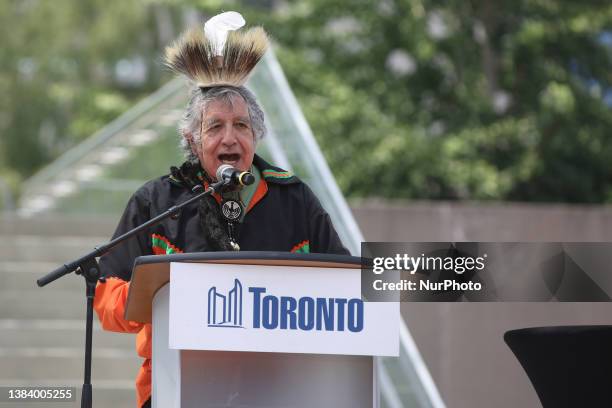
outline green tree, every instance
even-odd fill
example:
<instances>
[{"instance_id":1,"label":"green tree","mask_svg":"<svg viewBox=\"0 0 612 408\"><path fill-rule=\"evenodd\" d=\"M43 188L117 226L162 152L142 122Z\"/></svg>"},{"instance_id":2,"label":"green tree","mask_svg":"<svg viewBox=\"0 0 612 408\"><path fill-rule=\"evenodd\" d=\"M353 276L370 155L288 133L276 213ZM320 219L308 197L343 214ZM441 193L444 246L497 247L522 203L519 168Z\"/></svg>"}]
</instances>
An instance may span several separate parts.
<instances>
[{"instance_id":1,"label":"green tree","mask_svg":"<svg viewBox=\"0 0 612 408\"><path fill-rule=\"evenodd\" d=\"M157 89L162 81L158 53L175 33L164 33L161 28L170 25L170 32L180 21L172 14L164 20L165 9L159 10L155 4L146 5L139 0L86 0L29 1L0 0L0 35L3 39L0 56L0 175L15 186L18 180L26 177L79 141L90 135L130 107L138 99ZM122 64L140 64L140 70L145 74L141 81L122 81L118 71Z\"/></svg>"},{"instance_id":2,"label":"green tree","mask_svg":"<svg viewBox=\"0 0 612 408\"><path fill-rule=\"evenodd\" d=\"M457 1L391 0L374 3L365 0L343 1L311 0L288 3L271 13L253 12L252 20L263 20L278 44L280 60L343 190L349 195L452 199L487 199L533 201L600 202L612 200L612 167L608 165L612 152L608 138L612 123L612 112L602 98L612 81L612 47L601 37L612 28L612 4L598 1L573 2L530 0L492 2L487 0ZM362 175L385 175L384 180L368 179Z\"/></svg>"},{"instance_id":3,"label":"green tree","mask_svg":"<svg viewBox=\"0 0 612 408\"><path fill-rule=\"evenodd\" d=\"M86 137L165 81L159 59L164 45L177 36L186 10L194 9L209 16L223 10L237 9L244 13L249 24L262 23L270 33L283 68L343 191L351 197L373 196L442 199L478 199L579 202L612 202L611 145L608 134L612 126L612 113L604 98L612 99L612 4L603 1L519 0L515 1L353 0L251 1L175 0L60 0L52 2L0 0L0 32L5 40L0 51L0 175L10 172L11 179L27 176L80 139ZM121 61L141 61L147 68L146 82L120 82L116 74Z\"/></svg>"}]
</instances>

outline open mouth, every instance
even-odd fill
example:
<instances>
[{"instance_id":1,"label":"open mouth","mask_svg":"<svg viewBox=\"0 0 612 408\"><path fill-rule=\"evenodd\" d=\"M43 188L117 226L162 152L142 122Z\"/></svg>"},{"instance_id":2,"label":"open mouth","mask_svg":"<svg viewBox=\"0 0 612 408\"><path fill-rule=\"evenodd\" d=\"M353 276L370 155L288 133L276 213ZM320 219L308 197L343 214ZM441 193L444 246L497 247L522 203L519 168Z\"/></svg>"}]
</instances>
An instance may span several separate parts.
<instances>
[{"instance_id":1,"label":"open mouth","mask_svg":"<svg viewBox=\"0 0 612 408\"><path fill-rule=\"evenodd\" d=\"M240 159L240 154L220 154L218 157L219 161L220 161L225 164L235 165Z\"/></svg>"}]
</instances>

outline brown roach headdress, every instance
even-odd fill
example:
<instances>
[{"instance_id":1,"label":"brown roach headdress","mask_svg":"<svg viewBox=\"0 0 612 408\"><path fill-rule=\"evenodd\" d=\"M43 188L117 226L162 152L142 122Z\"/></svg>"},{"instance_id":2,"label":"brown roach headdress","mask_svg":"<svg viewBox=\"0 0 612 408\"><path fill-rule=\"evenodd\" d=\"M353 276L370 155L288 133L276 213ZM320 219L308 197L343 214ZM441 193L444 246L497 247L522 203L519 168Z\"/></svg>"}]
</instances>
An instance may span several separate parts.
<instances>
[{"instance_id":1,"label":"brown roach headdress","mask_svg":"<svg viewBox=\"0 0 612 408\"><path fill-rule=\"evenodd\" d=\"M193 28L187 31L171 46L166 48L165 57L165 64L173 71L184 76L201 88L225 85L238 87L244 85L251 71L263 56L268 46L268 40L267 35L261 27L255 27L245 31L236 31L246 23L240 14L236 12L226 12L213 17L206 22L204 29L198 28Z\"/></svg>"}]
</instances>

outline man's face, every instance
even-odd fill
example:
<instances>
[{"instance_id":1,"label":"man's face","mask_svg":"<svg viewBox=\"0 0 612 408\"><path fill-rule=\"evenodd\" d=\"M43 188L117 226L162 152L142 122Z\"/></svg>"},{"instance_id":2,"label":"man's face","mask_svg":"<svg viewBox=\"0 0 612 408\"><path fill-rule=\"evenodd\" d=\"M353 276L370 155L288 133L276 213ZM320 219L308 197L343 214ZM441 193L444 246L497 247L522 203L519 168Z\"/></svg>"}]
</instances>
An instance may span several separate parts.
<instances>
[{"instance_id":1,"label":"man's face","mask_svg":"<svg viewBox=\"0 0 612 408\"><path fill-rule=\"evenodd\" d=\"M254 136L246 102L239 96L231 96L231 103L221 100L210 101L203 113L200 142L193 145L204 169L210 177L214 179L218 167L222 164L228 164L242 171L246 171L251 167L255 150Z\"/></svg>"}]
</instances>

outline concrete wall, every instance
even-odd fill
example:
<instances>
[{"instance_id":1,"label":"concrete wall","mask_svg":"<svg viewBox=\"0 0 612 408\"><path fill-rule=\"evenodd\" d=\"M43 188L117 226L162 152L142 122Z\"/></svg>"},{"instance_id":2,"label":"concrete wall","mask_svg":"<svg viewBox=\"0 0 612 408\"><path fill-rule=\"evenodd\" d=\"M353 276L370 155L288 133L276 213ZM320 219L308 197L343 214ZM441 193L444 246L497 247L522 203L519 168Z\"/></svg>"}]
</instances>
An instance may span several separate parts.
<instances>
[{"instance_id":1,"label":"concrete wall","mask_svg":"<svg viewBox=\"0 0 612 408\"><path fill-rule=\"evenodd\" d=\"M503 341L503 334L508 330L526 327L564 325L612 324L612 305L605 303L406 303L401 306L402 314L448 407L457 408L508 408L540 406L539 399L520 365ZM612 241L612 207L588 206L419 202L391 204L371 201L352 204L353 212L367 240L378 241Z\"/></svg>"}]
</instances>

